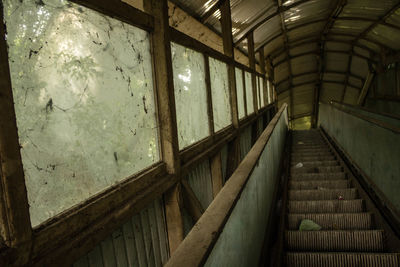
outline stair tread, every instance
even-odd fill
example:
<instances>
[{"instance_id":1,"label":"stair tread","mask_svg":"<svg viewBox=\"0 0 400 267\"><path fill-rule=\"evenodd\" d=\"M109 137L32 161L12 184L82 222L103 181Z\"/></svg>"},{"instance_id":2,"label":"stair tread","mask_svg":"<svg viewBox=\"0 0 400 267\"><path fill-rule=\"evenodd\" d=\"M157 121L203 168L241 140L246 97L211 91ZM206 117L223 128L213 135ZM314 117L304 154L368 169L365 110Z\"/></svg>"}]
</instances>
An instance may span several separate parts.
<instances>
[{"instance_id":1,"label":"stair tread","mask_svg":"<svg viewBox=\"0 0 400 267\"><path fill-rule=\"evenodd\" d=\"M384 247L384 230L331 230L309 231L301 231L287 230L285 233L285 242L288 249L298 251L348 251L355 252L353 251L378 252L383 251Z\"/></svg>"},{"instance_id":2,"label":"stair tread","mask_svg":"<svg viewBox=\"0 0 400 267\"><path fill-rule=\"evenodd\" d=\"M308 219L313 221L322 227L323 230L333 230L331 229L340 230L366 230L372 228L372 214L368 212L363 212L359 213L302 213L304 214L296 213L288 213L288 228L291 230L298 229L300 224L303 219Z\"/></svg>"},{"instance_id":3,"label":"stair tread","mask_svg":"<svg viewBox=\"0 0 400 267\"><path fill-rule=\"evenodd\" d=\"M290 180L306 181L307 180L325 180L342 179L346 179L346 174L343 172L331 172L329 173L295 173L291 174Z\"/></svg>"},{"instance_id":4,"label":"stair tread","mask_svg":"<svg viewBox=\"0 0 400 267\"><path fill-rule=\"evenodd\" d=\"M348 212L359 212L363 211L364 207L364 201L361 199L355 199L353 200L294 200L290 200L288 203L288 211L292 213L298 212L299 213L318 213L339 212L343 213Z\"/></svg>"},{"instance_id":5,"label":"stair tread","mask_svg":"<svg viewBox=\"0 0 400 267\"><path fill-rule=\"evenodd\" d=\"M291 200L334 200L334 199L343 200L356 199L357 195L357 189L353 188L350 188L346 189L341 189L307 190L289 190L288 193L288 199ZM342 199L339 199L339 197L342 197Z\"/></svg>"},{"instance_id":6,"label":"stair tread","mask_svg":"<svg viewBox=\"0 0 400 267\"><path fill-rule=\"evenodd\" d=\"M346 179L339 179L335 180L331 179L333 180L308 180L304 181L298 180L290 180L288 184L289 185L289 189L294 190L309 190L321 188L334 189L344 189L349 188L350 184L350 181Z\"/></svg>"}]
</instances>

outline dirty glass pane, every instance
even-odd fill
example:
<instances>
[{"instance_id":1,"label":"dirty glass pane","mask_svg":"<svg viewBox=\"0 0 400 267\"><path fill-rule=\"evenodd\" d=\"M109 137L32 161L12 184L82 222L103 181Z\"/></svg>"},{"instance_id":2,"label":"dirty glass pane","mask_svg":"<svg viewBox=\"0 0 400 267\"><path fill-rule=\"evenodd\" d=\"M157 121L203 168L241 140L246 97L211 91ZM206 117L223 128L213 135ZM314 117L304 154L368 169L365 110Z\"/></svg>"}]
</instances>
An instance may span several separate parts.
<instances>
[{"instance_id":1,"label":"dirty glass pane","mask_svg":"<svg viewBox=\"0 0 400 267\"><path fill-rule=\"evenodd\" d=\"M264 93L264 79L261 77L259 77L260 91L260 107L264 107L265 106Z\"/></svg>"},{"instance_id":2,"label":"dirty glass pane","mask_svg":"<svg viewBox=\"0 0 400 267\"><path fill-rule=\"evenodd\" d=\"M271 91L272 87L271 89L271 84L269 80L267 82L267 102L268 100L267 104L270 104L271 102Z\"/></svg>"},{"instance_id":3,"label":"dirty glass pane","mask_svg":"<svg viewBox=\"0 0 400 267\"><path fill-rule=\"evenodd\" d=\"M207 105L207 95L205 79L205 64L203 55L200 53L185 47L172 43L171 44L173 69L174 87L177 119L179 148L182 149L208 136L209 132Z\"/></svg>"},{"instance_id":4,"label":"dirty glass pane","mask_svg":"<svg viewBox=\"0 0 400 267\"><path fill-rule=\"evenodd\" d=\"M246 95L247 111L247 113L248 115L253 113L254 112L253 93L252 82L251 73L246 71L245 74Z\"/></svg>"},{"instance_id":5,"label":"dirty glass pane","mask_svg":"<svg viewBox=\"0 0 400 267\"><path fill-rule=\"evenodd\" d=\"M245 115L244 96L243 83L243 79L242 70L238 68L235 68L236 83L237 97L238 113L239 119L243 118Z\"/></svg>"},{"instance_id":6,"label":"dirty glass pane","mask_svg":"<svg viewBox=\"0 0 400 267\"><path fill-rule=\"evenodd\" d=\"M212 102L213 110L214 124L214 128L215 132L219 131L232 123L231 109L230 102L230 91L228 81L228 68L226 63L220 61L213 58L209 58L210 77L211 85Z\"/></svg>"},{"instance_id":7,"label":"dirty glass pane","mask_svg":"<svg viewBox=\"0 0 400 267\"><path fill-rule=\"evenodd\" d=\"M25 1L4 0L4 15L8 33L9 59L18 129L32 224L36 226L46 220L133 174L159 161L158 133L154 100L149 34L145 31L64 0Z\"/></svg>"}]
</instances>

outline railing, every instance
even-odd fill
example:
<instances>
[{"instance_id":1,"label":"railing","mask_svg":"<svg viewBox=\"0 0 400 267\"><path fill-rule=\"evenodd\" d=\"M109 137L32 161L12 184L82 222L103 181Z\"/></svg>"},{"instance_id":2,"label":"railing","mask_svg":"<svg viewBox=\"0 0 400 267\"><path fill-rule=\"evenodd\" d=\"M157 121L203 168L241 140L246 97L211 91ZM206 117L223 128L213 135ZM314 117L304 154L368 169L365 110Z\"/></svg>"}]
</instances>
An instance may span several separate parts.
<instances>
[{"instance_id":1,"label":"railing","mask_svg":"<svg viewBox=\"0 0 400 267\"><path fill-rule=\"evenodd\" d=\"M260 256L269 217L273 202L273 192L278 179L279 164L282 158L285 140L288 129L287 106L285 103L258 139L255 144L225 185L169 260L165 266L256 266Z\"/></svg>"},{"instance_id":2,"label":"railing","mask_svg":"<svg viewBox=\"0 0 400 267\"><path fill-rule=\"evenodd\" d=\"M333 140L337 144L339 149L343 152L344 156L349 159L356 170L365 181L367 187L366 191L370 191L382 205L384 209L388 210L391 217L396 221L400 221L400 195L398 191L400 187L400 181L398 177L400 173L400 128L379 120L339 106L335 104L330 104L320 103L319 120L319 125Z\"/></svg>"}]
</instances>

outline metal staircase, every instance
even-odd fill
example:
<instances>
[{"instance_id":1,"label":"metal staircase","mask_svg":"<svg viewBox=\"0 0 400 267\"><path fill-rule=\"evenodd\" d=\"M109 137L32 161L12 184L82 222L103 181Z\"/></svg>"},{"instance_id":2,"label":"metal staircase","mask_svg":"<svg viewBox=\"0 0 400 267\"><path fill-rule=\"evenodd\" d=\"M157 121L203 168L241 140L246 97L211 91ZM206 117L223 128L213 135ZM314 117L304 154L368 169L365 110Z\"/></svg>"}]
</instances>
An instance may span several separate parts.
<instances>
[{"instance_id":1,"label":"metal staircase","mask_svg":"<svg viewBox=\"0 0 400 267\"><path fill-rule=\"evenodd\" d=\"M387 233L375 224L373 213L366 208L365 201L360 194L360 189L355 187L342 163L337 157L318 130L294 131L292 135L291 161L290 174L288 185L286 228L284 237L285 255L285 265L292 267L357 267L389 267L400 266L400 253L390 253L386 245ZM299 225L303 219L310 219L323 228L317 231L299 231Z\"/></svg>"}]
</instances>

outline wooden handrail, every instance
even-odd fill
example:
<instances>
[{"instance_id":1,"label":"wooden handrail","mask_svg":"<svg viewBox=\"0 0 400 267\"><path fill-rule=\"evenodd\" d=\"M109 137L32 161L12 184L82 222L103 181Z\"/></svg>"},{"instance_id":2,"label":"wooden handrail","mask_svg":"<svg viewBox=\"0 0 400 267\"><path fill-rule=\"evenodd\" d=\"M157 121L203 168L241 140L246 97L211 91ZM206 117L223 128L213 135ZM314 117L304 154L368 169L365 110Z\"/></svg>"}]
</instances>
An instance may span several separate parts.
<instances>
[{"instance_id":1,"label":"wooden handrail","mask_svg":"<svg viewBox=\"0 0 400 267\"><path fill-rule=\"evenodd\" d=\"M282 115L287 108L287 104L284 104L261 135L249 152L222 189L177 249L166 264L165 267L176 266L200 266L204 264L218 239L225 225L250 177L274 130Z\"/></svg>"}]
</instances>

